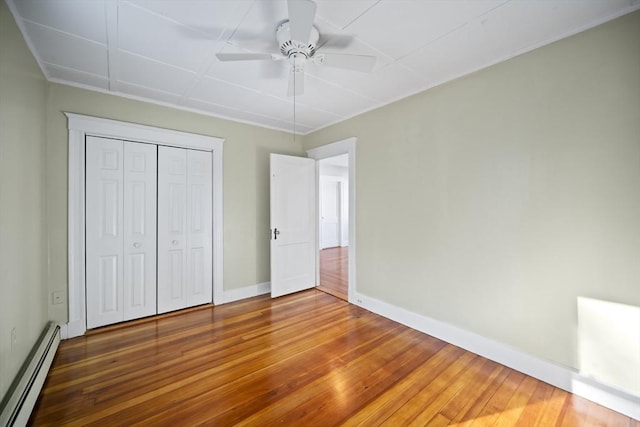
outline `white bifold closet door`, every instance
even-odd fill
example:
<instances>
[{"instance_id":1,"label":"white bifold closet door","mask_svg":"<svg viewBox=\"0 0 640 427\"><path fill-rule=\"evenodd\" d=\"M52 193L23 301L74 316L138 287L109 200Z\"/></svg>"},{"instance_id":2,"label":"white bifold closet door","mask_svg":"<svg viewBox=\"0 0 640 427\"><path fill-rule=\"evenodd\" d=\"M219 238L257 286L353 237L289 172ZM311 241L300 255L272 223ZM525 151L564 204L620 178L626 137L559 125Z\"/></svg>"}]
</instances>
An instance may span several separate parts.
<instances>
[{"instance_id":1,"label":"white bifold closet door","mask_svg":"<svg viewBox=\"0 0 640 427\"><path fill-rule=\"evenodd\" d=\"M91 328L156 314L156 215L157 145L129 142L88 136L86 143L86 283L87 327Z\"/></svg>"},{"instance_id":2,"label":"white bifold closet door","mask_svg":"<svg viewBox=\"0 0 640 427\"><path fill-rule=\"evenodd\" d=\"M158 314L187 307L212 302L212 164L211 153L178 148L159 146L158 151Z\"/></svg>"}]
</instances>

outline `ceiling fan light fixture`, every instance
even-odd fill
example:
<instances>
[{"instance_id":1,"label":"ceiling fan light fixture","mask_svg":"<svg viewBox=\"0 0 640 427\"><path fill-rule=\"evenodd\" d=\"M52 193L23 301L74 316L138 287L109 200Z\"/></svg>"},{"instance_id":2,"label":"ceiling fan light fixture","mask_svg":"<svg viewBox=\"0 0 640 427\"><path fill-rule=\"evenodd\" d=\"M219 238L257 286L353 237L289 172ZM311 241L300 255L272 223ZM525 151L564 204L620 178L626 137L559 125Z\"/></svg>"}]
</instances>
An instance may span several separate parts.
<instances>
[{"instance_id":1,"label":"ceiling fan light fixture","mask_svg":"<svg viewBox=\"0 0 640 427\"><path fill-rule=\"evenodd\" d=\"M303 53L294 53L289 56L289 61L293 72L299 72L304 71L304 66L307 61L308 57Z\"/></svg>"}]
</instances>

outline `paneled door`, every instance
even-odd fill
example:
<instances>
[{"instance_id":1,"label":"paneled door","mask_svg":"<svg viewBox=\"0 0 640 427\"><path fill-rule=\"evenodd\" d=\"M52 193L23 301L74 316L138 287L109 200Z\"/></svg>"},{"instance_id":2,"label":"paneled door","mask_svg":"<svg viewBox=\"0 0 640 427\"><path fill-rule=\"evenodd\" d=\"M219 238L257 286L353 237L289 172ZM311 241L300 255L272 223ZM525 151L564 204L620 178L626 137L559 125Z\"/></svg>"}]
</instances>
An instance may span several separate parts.
<instances>
[{"instance_id":1,"label":"paneled door","mask_svg":"<svg viewBox=\"0 0 640 427\"><path fill-rule=\"evenodd\" d=\"M187 197L188 215L187 219L188 245L187 263L188 267L187 294L187 306L193 306L212 302L212 161L210 152L187 150L187 180L188 190Z\"/></svg>"},{"instance_id":2,"label":"paneled door","mask_svg":"<svg viewBox=\"0 0 640 427\"><path fill-rule=\"evenodd\" d=\"M156 299L156 254L157 170L157 145L129 142L124 141L124 150L124 288L123 300L124 312L124 321L157 314Z\"/></svg>"},{"instance_id":3,"label":"paneled door","mask_svg":"<svg viewBox=\"0 0 640 427\"><path fill-rule=\"evenodd\" d=\"M274 154L270 154L270 199L271 235L271 296L276 297L310 288L316 286L316 180L316 163L314 159Z\"/></svg>"},{"instance_id":4,"label":"paneled door","mask_svg":"<svg viewBox=\"0 0 640 427\"><path fill-rule=\"evenodd\" d=\"M187 254L187 150L178 148L160 146L158 150L158 312L162 313L186 307Z\"/></svg>"},{"instance_id":5,"label":"paneled door","mask_svg":"<svg viewBox=\"0 0 640 427\"><path fill-rule=\"evenodd\" d=\"M86 142L86 274L87 328L93 328L156 313L156 146L88 136Z\"/></svg>"},{"instance_id":6,"label":"paneled door","mask_svg":"<svg viewBox=\"0 0 640 427\"><path fill-rule=\"evenodd\" d=\"M212 302L212 171L211 153L177 148L160 146L158 150L158 312L163 313L205 303Z\"/></svg>"}]
</instances>

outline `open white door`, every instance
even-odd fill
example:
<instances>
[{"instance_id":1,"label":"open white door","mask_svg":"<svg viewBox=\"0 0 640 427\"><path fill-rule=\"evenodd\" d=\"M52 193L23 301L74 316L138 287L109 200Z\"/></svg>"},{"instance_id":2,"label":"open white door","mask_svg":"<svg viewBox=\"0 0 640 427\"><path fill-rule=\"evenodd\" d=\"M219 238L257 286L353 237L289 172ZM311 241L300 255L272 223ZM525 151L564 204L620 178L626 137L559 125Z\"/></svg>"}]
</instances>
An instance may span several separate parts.
<instances>
[{"instance_id":1,"label":"open white door","mask_svg":"<svg viewBox=\"0 0 640 427\"><path fill-rule=\"evenodd\" d=\"M271 296L276 297L314 287L316 276L316 207L315 160L307 158L270 154L271 240Z\"/></svg>"}]
</instances>

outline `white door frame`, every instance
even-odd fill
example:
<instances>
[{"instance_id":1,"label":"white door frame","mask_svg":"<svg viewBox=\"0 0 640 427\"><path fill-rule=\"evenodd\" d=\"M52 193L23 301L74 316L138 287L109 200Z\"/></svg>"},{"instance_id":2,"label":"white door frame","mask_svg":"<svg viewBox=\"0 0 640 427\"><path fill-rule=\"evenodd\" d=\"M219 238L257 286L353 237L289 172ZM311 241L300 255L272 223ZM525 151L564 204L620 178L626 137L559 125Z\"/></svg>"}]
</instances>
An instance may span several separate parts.
<instances>
[{"instance_id":1,"label":"white door frame","mask_svg":"<svg viewBox=\"0 0 640 427\"><path fill-rule=\"evenodd\" d=\"M68 264L68 323L61 327L61 338L69 338L84 335L86 328L85 269L85 136L90 135L123 140L207 151L212 152L213 162L212 190L213 212L213 304L222 304L223 290L223 199L222 189L223 145L224 139L130 123L65 112L68 119Z\"/></svg>"},{"instance_id":2,"label":"white door frame","mask_svg":"<svg viewBox=\"0 0 640 427\"><path fill-rule=\"evenodd\" d=\"M348 217L349 233L348 254L348 302L355 304L356 300L356 201L356 147L357 137L353 137L343 140L318 147L313 149L307 150L307 157L319 160L344 154L348 154L349 199L348 204L349 208ZM319 256L319 245L316 245L316 282L319 283L319 273L320 269ZM319 186L319 166L316 162L316 182ZM316 224L318 239L319 237L319 218L316 218ZM316 209L317 215L319 215L318 209Z\"/></svg>"}]
</instances>

